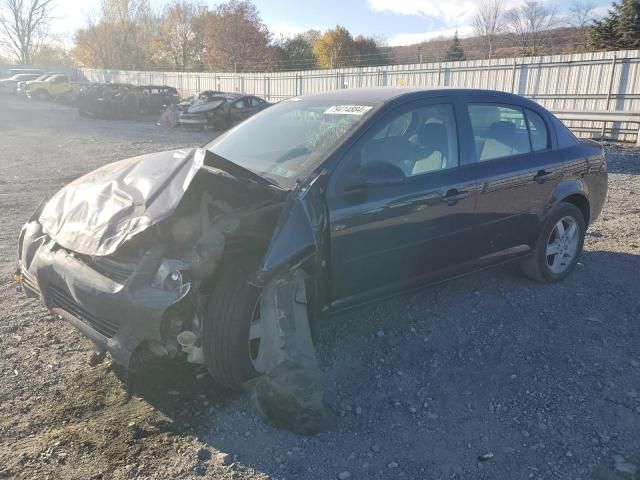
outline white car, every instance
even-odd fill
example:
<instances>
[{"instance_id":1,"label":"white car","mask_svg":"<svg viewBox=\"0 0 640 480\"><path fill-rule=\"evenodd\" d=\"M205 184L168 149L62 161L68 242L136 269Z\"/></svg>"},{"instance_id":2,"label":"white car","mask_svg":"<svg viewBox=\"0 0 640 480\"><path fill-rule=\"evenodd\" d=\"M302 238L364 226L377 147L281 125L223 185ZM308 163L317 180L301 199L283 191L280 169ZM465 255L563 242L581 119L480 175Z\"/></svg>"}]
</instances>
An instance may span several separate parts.
<instances>
[{"instance_id":1,"label":"white car","mask_svg":"<svg viewBox=\"0 0 640 480\"><path fill-rule=\"evenodd\" d=\"M38 73L32 73L30 74L18 74L11 77L7 79L0 80L0 93L16 93L17 86L19 82L24 82L34 80L42 75Z\"/></svg>"}]
</instances>

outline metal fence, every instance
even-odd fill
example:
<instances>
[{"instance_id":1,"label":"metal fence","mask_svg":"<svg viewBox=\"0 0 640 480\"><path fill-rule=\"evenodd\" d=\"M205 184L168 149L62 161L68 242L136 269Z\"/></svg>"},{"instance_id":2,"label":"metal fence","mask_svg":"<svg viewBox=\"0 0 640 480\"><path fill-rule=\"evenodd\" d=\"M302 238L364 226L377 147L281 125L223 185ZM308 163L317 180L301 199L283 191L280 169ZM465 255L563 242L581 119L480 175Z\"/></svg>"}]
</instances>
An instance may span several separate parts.
<instances>
[{"instance_id":1,"label":"metal fence","mask_svg":"<svg viewBox=\"0 0 640 480\"><path fill-rule=\"evenodd\" d=\"M138 85L159 84L175 86L185 98L206 89L256 94L270 101L276 101L299 95L349 88L403 86L485 88L516 93L532 99L551 110L590 111L629 111L640 110L640 50L590 53L457 62L398 65L290 72L258 73L207 73L128 71L89 69L80 70L85 78L92 81L132 83ZM635 140L637 128L620 122L607 123L606 134L621 140ZM602 133L602 121L570 121L570 127L580 134L590 135Z\"/></svg>"}]
</instances>

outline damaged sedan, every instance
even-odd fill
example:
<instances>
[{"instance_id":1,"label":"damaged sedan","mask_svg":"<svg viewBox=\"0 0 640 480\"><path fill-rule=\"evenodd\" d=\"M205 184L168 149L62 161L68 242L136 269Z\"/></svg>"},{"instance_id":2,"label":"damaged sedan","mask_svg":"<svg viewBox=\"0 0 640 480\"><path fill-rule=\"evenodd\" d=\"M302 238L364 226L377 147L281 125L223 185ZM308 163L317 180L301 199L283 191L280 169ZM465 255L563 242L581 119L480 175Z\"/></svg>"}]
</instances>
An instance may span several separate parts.
<instances>
[{"instance_id":1,"label":"damaged sedan","mask_svg":"<svg viewBox=\"0 0 640 480\"><path fill-rule=\"evenodd\" d=\"M576 138L554 116L535 103L515 95L477 90L362 89L341 91L288 99L258 114L199 149L145 155L107 165L67 185L39 208L20 233L17 278L27 296L40 299L49 309L72 323L117 362L127 365L133 352L142 347L160 356L183 357L204 365L218 383L234 389L263 374L274 380L264 392L316 367L309 323L320 316L508 261L518 261L526 275L549 284L564 279L577 264L587 226L597 218L607 194L607 173L601 145Z\"/></svg>"},{"instance_id":2,"label":"damaged sedan","mask_svg":"<svg viewBox=\"0 0 640 480\"><path fill-rule=\"evenodd\" d=\"M218 91L204 91L192 103L182 106L183 110L180 114L178 120L180 125L201 130L208 127L221 131L226 130L270 106L270 103L256 96L216 92Z\"/></svg>"}]
</instances>

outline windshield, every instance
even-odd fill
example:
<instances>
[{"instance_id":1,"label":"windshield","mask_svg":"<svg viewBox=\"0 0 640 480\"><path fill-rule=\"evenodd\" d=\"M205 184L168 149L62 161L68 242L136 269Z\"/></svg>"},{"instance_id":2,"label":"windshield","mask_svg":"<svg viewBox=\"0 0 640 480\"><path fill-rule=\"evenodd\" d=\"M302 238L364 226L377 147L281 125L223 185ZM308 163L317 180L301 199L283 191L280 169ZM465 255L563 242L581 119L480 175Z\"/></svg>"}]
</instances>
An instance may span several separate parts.
<instances>
[{"instance_id":1,"label":"windshield","mask_svg":"<svg viewBox=\"0 0 640 480\"><path fill-rule=\"evenodd\" d=\"M330 98L316 99L296 98L284 101L263 111L238 127L217 138L205 147L211 152L266 178L285 188L294 188L296 181L305 178L341 139L346 134L360 124L374 106L373 104L348 104L348 102L331 100Z\"/></svg>"}]
</instances>

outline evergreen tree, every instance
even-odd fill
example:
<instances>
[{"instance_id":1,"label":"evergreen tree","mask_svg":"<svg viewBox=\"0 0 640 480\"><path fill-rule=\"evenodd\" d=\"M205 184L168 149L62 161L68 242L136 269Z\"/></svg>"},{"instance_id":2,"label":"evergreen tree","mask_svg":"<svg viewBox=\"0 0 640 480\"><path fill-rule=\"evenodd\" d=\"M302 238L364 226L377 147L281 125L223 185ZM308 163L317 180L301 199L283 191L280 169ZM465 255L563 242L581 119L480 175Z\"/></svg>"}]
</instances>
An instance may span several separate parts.
<instances>
[{"instance_id":1,"label":"evergreen tree","mask_svg":"<svg viewBox=\"0 0 640 480\"><path fill-rule=\"evenodd\" d=\"M619 17L617 27L617 32L620 39L620 44L621 48L626 48L635 49L640 47L640 0L622 0L622 1L619 7Z\"/></svg>"},{"instance_id":2,"label":"evergreen tree","mask_svg":"<svg viewBox=\"0 0 640 480\"><path fill-rule=\"evenodd\" d=\"M615 49L640 48L640 0L622 0L621 4L614 2L606 17L599 21L595 21L589 29L588 38L590 47L598 49Z\"/></svg>"},{"instance_id":3,"label":"evergreen tree","mask_svg":"<svg viewBox=\"0 0 640 480\"><path fill-rule=\"evenodd\" d=\"M450 46L445 55L445 61L460 61L465 60L465 55L460 42L457 31L456 31L453 38Z\"/></svg>"}]
</instances>

